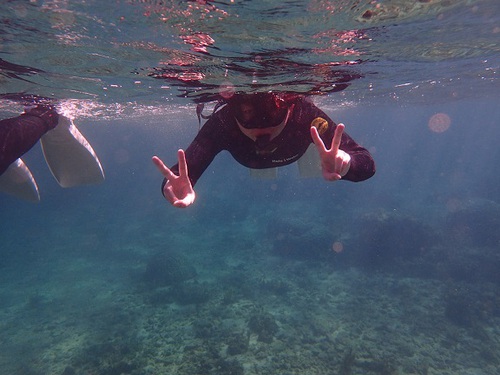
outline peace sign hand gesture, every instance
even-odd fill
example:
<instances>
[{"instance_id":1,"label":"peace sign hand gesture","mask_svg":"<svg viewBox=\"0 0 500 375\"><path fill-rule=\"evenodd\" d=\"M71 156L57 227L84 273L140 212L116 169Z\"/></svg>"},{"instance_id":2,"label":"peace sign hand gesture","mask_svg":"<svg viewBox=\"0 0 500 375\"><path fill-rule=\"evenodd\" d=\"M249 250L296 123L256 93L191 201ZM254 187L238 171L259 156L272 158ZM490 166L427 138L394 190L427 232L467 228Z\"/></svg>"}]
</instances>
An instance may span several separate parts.
<instances>
[{"instance_id":1,"label":"peace sign hand gesture","mask_svg":"<svg viewBox=\"0 0 500 375\"><path fill-rule=\"evenodd\" d=\"M195 199L195 193L188 175L188 169L184 151L182 149L178 151L179 176L172 172L163 162L159 157L153 156L152 160L162 175L167 179L167 183L164 185L163 194L168 201L175 207L183 208L187 207L193 203Z\"/></svg>"},{"instance_id":2,"label":"peace sign hand gesture","mask_svg":"<svg viewBox=\"0 0 500 375\"><path fill-rule=\"evenodd\" d=\"M329 181L337 181L347 174L351 164L351 156L339 148L343 132L345 128L344 124L341 123L337 125L332 141L330 149L327 149L320 136L316 127L311 126L310 130L312 139L318 150L321 160L323 177Z\"/></svg>"}]
</instances>

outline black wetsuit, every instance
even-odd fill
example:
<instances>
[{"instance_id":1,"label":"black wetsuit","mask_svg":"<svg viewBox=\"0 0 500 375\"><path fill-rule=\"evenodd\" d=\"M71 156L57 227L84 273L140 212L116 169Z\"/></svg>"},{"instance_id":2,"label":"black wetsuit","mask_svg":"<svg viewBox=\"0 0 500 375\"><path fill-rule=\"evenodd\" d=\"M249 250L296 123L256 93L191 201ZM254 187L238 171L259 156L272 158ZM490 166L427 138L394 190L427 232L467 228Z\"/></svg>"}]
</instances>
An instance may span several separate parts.
<instances>
[{"instance_id":1,"label":"black wetsuit","mask_svg":"<svg viewBox=\"0 0 500 375\"><path fill-rule=\"evenodd\" d=\"M11 164L29 150L37 143L41 136L56 126L58 121L58 115L56 111L51 108L43 107L37 107L17 117L8 119L0 120L0 175L4 173L9 166Z\"/></svg>"},{"instance_id":2,"label":"black wetsuit","mask_svg":"<svg viewBox=\"0 0 500 375\"><path fill-rule=\"evenodd\" d=\"M302 156L313 141L310 135L310 128L313 120L320 117L328 121L328 128L321 136L325 144L329 148L335 131L336 125L325 113L305 98L298 98L293 101L294 108L283 131L270 142L275 146L275 151L268 155L259 154L255 142L243 134L227 106L215 113L203 126L193 141L186 150L186 158L189 176L193 187L217 154L223 150L229 151L236 161L249 168L260 169L277 167L290 164L298 160ZM351 156L351 165L349 171L342 179L352 181L361 181L370 178L375 172L375 163L369 152L358 144L345 133L343 133L340 148ZM172 166L172 171L178 175L178 164ZM167 182L164 180L162 187Z\"/></svg>"}]
</instances>

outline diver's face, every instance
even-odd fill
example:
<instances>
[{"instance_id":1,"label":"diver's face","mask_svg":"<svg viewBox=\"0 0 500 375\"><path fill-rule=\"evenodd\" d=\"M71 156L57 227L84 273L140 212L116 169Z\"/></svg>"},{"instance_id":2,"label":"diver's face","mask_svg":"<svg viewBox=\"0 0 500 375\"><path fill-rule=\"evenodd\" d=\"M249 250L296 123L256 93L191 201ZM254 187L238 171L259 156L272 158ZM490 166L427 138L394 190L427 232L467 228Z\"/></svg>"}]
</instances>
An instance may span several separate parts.
<instances>
[{"instance_id":1,"label":"diver's face","mask_svg":"<svg viewBox=\"0 0 500 375\"><path fill-rule=\"evenodd\" d=\"M288 114L283 122L276 126L272 126L259 128L249 128L243 127L238 120L239 129L248 137L255 141L256 140L263 137L265 138L272 139L279 135L285 126L288 118ZM252 105L248 103L244 103L240 105L240 117L243 123L251 123L255 118L257 109Z\"/></svg>"}]
</instances>

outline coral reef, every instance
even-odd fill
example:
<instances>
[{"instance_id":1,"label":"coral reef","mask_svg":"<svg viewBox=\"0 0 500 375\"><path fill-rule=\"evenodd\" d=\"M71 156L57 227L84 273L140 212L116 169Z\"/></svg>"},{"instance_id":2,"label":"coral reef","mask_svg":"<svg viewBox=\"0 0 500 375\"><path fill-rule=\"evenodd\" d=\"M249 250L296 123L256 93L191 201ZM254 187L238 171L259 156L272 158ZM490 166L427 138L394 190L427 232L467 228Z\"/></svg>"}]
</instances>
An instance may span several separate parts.
<instances>
[{"instance_id":1,"label":"coral reef","mask_svg":"<svg viewBox=\"0 0 500 375\"><path fill-rule=\"evenodd\" d=\"M274 337L278 331L278 326L276 323L274 316L268 313L260 312L252 315L249 320L248 325L250 332L257 334L259 341L266 343L271 343Z\"/></svg>"},{"instance_id":2,"label":"coral reef","mask_svg":"<svg viewBox=\"0 0 500 375\"><path fill-rule=\"evenodd\" d=\"M159 287L149 291L144 292L147 301L154 305L158 305L174 303L181 305L199 305L209 301L213 293L213 287L206 283L200 283L196 281L183 281L167 287Z\"/></svg>"},{"instance_id":3,"label":"coral reef","mask_svg":"<svg viewBox=\"0 0 500 375\"><path fill-rule=\"evenodd\" d=\"M243 334L239 333L235 333L231 335L230 336L227 341L227 354L229 355L233 355L244 354L248 350L249 344L249 339L248 335Z\"/></svg>"},{"instance_id":4,"label":"coral reef","mask_svg":"<svg viewBox=\"0 0 500 375\"><path fill-rule=\"evenodd\" d=\"M287 295L291 289L290 283L282 279L262 279L259 284L259 290L263 293L269 293L274 295L283 297Z\"/></svg>"},{"instance_id":5,"label":"coral reef","mask_svg":"<svg viewBox=\"0 0 500 375\"><path fill-rule=\"evenodd\" d=\"M409 262L413 262L425 256L433 247L439 243L439 237L432 228L421 221L407 215L381 210L380 211L364 214L356 225L358 234L353 242L354 251L347 254L341 254L343 258L348 258L352 264L366 268L379 269L390 268L394 270Z\"/></svg>"},{"instance_id":6,"label":"coral reef","mask_svg":"<svg viewBox=\"0 0 500 375\"><path fill-rule=\"evenodd\" d=\"M332 235L325 225L321 223L315 223L315 225L311 225L308 220L298 220L294 217L282 216L278 216L268 225L266 230L267 236L272 244L272 250L273 254L290 259L303 260L324 260L332 257L330 250L332 240Z\"/></svg>"},{"instance_id":7,"label":"coral reef","mask_svg":"<svg viewBox=\"0 0 500 375\"><path fill-rule=\"evenodd\" d=\"M472 327L474 323L474 316L470 305L468 301L464 298L460 296L454 295L449 295L446 301L445 310L445 315L448 320L457 325L465 327Z\"/></svg>"},{"instance_id":8,"label":"coral reef","mask_svg":"<svg viewBox=\"0 0 500 375\"><path fill-rule=\"evenodd\" d=\"M448 241L447 237L463 225L465 217L451 212L438 218L448 224L432 226L424 218L383 211L374 212L344 221L343 252L337 253L323 247L339 235L338 228L327 230L326 220L311 230L291 214L269 231L267 223L256 233L255 225L239 225L232 238L223 231L203 233L206 243L191 253L192 243L187 237L178 252L150 254L150 246L134 247L135 256L109 260L103 258L75 259L73 251L63 262L60 252L24 274L42 281L35 286L9 283L9 276L3 276L2 299L2 334L11 339L0 357L0 365L10 365L5 373L77 375L95 374L112 375L175 374L179 375L338 374L394 375L455 374L476 373L496 375L500 361L498 343L500 308L497 246L488 241L478 242L481 227L464 231L462 240ZM319 247L311 250L303 246L317 234ZM289 237L291 252L283 252L277 247L286 244L283 234ZM23 365L8 358L29 358ZM158 243L169 240L160 232ZM491 223L494 215L484 214Z\"/></svg>"},{"instance_id":9,"label":"coral reef","mask_svg":"<svg viewBox=\"0 0 500 375\"><path fill-rule=\"evenodd\" d=\"M206 319L198 319L193 322L193 330L196 337L201 339L208 340L214 338L218 333L217 327L212 320Z\"/></svg>"},{"instance_id":10,"label":"coral reef","mask_svg":"<svg viewBox=\"0 0 500 375\"><path fill-rule=\"evenodd\" d=\"M457 203L449 212L446 218L447 240L459 244L477 247L490 246L498 246L500 243L500 231L497 229L500 228L500 205L492 201L481 199L471 199L466 201Z\"/></svg>"},{"instance_id":11,"label":"coral reef","mask_svg":"<svg viewBox=\"0 0 500 375\"><path fill-rule=\"evenodd\" d=\"M352 373L352 368L354 364L356 356L354 350L351 348L349 348L342 358L341 367L340 365L339 375L351 375Z\"/></svg>"},{"instance_id":12,"label":"coral reef","mask_svg":"<svg viewBox=\"0 0 500 375\"><path fill-rule=\"evenodd\" d=\"M206 283L200 283L196 282L187 282L180 284L174 285L171 289L171 294L173 301L181 305L186 305L193 304L197 305L202 304L208 302L211 297L212 292L212 288Z\"/></svg>"},{"instance_id":13,"label":"coral reef","mask_svg":"<svg viewBox=\"0 0 500 375\"><path fill-rule=\"evenodd\" d=\"M154 254L147 262L146 269L143 275L143 280L148 283L156 287L159 286L166 286L180 283L193 278L196 277L196 270L186 257L174 252L168 251Z\"/></svg>"},{"instance_id":14,"label":"coral reef","mask_svg":"<svg viewBox=\"0 0 500 375\"><path fill-rule=\"evenodd\" d=\"M203 351L202 348L196 347L189 347L184 353L186 359L183 364L182 369L182 373L188 375L244 375L244 369L241 363L235 359L227 359L222 357L213 347Z\"/></svg>"}]
</instances>

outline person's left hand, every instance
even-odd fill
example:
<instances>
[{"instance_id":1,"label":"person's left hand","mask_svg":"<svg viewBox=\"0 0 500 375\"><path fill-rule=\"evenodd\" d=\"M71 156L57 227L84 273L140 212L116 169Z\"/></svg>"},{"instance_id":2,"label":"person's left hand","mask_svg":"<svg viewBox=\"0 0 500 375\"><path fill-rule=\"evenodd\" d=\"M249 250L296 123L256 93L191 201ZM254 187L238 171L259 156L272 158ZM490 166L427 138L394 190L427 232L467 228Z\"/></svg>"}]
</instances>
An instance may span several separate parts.
<instances>
[{"instance_id":1,"label":"person's left hand","mask_svg":"<svg viewBox=\"0 0 500 375\"><path fill-rule=\"evenodd\" d=\"M321 160L323 177L329 181L337 181L347 174L351 164L351 156L339 148L343 132L345 128L344 124L341 123L337 125L332 141L330 149L327 149L323 141L320 136L316 127L311 126L310 130L312 139L318 150Z\"/></svg>"}]
</instances>

